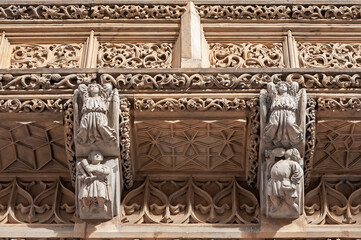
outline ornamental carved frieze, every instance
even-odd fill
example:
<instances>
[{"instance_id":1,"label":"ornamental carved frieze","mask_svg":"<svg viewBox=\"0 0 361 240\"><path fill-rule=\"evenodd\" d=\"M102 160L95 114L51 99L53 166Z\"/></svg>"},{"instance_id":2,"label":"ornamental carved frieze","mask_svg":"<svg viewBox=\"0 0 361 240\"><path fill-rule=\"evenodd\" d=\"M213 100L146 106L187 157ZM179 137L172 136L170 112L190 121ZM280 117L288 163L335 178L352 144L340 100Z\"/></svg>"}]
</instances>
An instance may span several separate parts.
<instances>
[{"instance_id":1,"label":"ornamental carved frieze","mask_svg":"<svg viewBox=\"0 0 361 240\"><path fill-rule=\"evenodd\" d=\"M320 97L322 98L318 98L318 103L317 103L319 112L320 111L324 111L328 110L335 111L343 112L350 111L354 111L358 112L361 111L361 98L353 97L348 98L344 97L338 98L334 98Z\"/></svg>"},{"instance_id":2,"label":"ornamental carved frieze","mask_svg":"<svg viewBox=\"0 0 361 240\"><path fill-rule=\"evenodd\" d=\"M134 109L141 112L144 111L158 111L162 112L183 111L201 111L199 112L208 111L241 111L246 109L248 103L246 99L236 98L229 99L225 98L167 98L158 100L150 98L144 98L140 99L135 99L134 104Z\"/></svg>"},{"instance_id":3,"label":"ornamental carved frieze","mask_svg":"<svg viewBox=\"0 0 361 240\"><path fill-rule=\"evenodd\" d=\"M197 73L160 73L152 74L144 72L145 73L129 73L113 74L105 73L101 74L95 73L75 73L71 74L65 73L54 73L50 74L46 73L40 74L36 73L26 74L20 73L4 74L0 74L0 90L6 91L17 90L21 90L56 89L60 90L71 89L76 89L79 84L88 84L99 78L101 83L111 83L114 88L125 90L156 90L160 89L169 90L185 90L198 89L202 90L213 89L260 89L265 88L268 82L276 83L283 80L290 82L298 82L301 87L308 89L321 88L320 89L361 88L361 74L345 73L341 74L325 73L252 73Z\"/></svg>"},{"instance_id":4,"label":"ornamental carved frieze","mask_svg":"<svg viewBox=\"0 0 361 240\"><path fill-rule=\"evenodd\" d=\"M52 74L19 74L21 75L13 74L0 74L0 90L26 90L49 89L75 89L80 84L87 84L96 79L96 73L88 74L83 73L75 74L62 74L54 73Z\"/></svg>"},{"instance_id":5,"label":"ornamental carved frieze","mask_svg":"<svg viewBox=\"0 0 361 240\"><path fill-rule=\"evenodd\" d=\"M321 43L297 42L298 53L298 57L299 61L301 67L308 68L350 68L361 67L360 58L361 60L361 44L357 43Z\"/></svg>"},{"instance_id":6,"label":"ornamental carved frieze","mask_svg":"<svg viewBox=\"0 0 361 240\"><path fill-rule=\"evenodd\" d=\"M13 98L8 99L0 99L0 112L8 112L12 113L27 112L34 112L38 113L46 111L53 112L61 112L65 111L68 105L71 100L62 98L48 99L50 98L43 99L37 98L31 99Z\"/></svg>"},{"instance_id":7,"label":"ornamental carved frieze","mask_svg":"<svg viewBox=\"0 0 361 240\"><path fill-rule=\"evenodd\" d=\"M70 181L61 178L49 179L50 178L43 179L39 178L35 179L17 178L11 179L0 179L0 223L35 224L68 224L76 222L75 211L74 192Z\"/></svg>"},{"instance_id":8,"label":"ornamental carved frieze","mask_svg":"<svg viewBox=\"0 0 361 240\"><path fill-rule=\"evenodd\" d=\"M13 46L10 63L10 68L15 69L43 68L78 68L80 67L83 48L83 44L51 44L47 45L31 44L22 44Z\"/></svg>"},{"instance_id":9,"label":"ornamental carved frieze","mask_svg":"<svg viewBox=\"0 0 361 240\"><path fill-rule=\"evenodd\" d=\"M211 43L210 45L209 56L210 66L214 68L259 68L276 67L281 68L285 67L283 57L283 47L282 43L273 43L269 44L255 43L242 43L238 44L232 43Z\"/></svg>"},{"instance_id":10,"label":"ornamental carved frieze","mask_svg":"<svg viewBox=\"0 0 361 240\"><path fill-rule=\"evenodd\" d=\"M167 68L171 68L172 56L172 43L162 43L158 44L154 43L138 43L134 44L130 43L101 43L99 47L98 58L98 67L101 68Z\"/></svg>"},{"instance_id":11,"label":"ornamental carved frieze","mask_svg":"<svg viewBox=\"0 0 361 240\"><path fill-rule=\"evenodd\" d=\"M185 6L175 5L91 5L93 6L84 5L13 5L5 6L0 7L0 19L30 19L28 20L37 19L86 19L117 19L121 18L126 19L155 19L159 18L162 19L169 18L176 19L181 17L186 10Z\"/></svg>"},{"instance_id":12,"label":"ornamental carved frieze","mask_svg":"<svg viewBox=\"0 0 361 240\"><path fill-rule=\"evenodd\" d=\"M178 179L161 180L158 178L147 177L139 186L128 193L124 198L121 205L122 219L123 224L198 224L259 224L259 204L257 199L253 193L242 187L241 183L235 178L224 178L221 180L214 180L210 179L204 180L191 177L185 177Z\"/></svg>"},{"instance_id":13,"label":"ornamental carved frieze","mask_svg":"<svg viewBox=\"0 0 361 240\"><path fill-rule=\"evenodd\" d=\"M201 18L210 19L224 19L228 20L237 19L268 19L272 20L283 19L308 20L310 19L314 20L319 19L345 20L360 19L361 17L361 6L357 5L352 6L348 5L295 5L291 6L287 5L198 5L196 7Z\"/></svg>"}]
</instances>

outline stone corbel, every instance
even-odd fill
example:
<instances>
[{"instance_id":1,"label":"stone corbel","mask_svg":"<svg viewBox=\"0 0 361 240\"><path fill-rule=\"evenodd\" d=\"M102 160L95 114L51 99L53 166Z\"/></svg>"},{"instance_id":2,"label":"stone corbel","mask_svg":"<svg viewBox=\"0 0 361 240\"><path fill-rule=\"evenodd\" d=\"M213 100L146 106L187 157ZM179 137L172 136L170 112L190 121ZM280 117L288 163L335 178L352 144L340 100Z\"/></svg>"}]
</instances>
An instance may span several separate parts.
<instances>
[{"instance_id":1,"label":"stone corbel","mask_svg":"<svg viewBox=\"0 0 361 240\"><path fill-rule=\"evenodd\" d=\"M299 86L297 82L285 82L281 81L276 84L272 83L267 83L267 90L261 90L260 99L260 117L261 137L259 157L261 180L260 185L261 205L262 213L268 217L273 218L297 218L303 213L304 197L304 172L303 168L304 164L305 148L306 120L305 114L307 101L306 92L304 89L298 90Z\"/></svg>"},{"instance_id":2,"label":"stone corbel","mask_svg":"<svg viewBox=\"0 0 361 240\"><path fill-rule=\"evenodd\" d=\"M122 188L120 180L121 178L121 172L119 169L120 150L119 145L119 97L117 89L113 89L110 84L101 85L96 83L87 84L80 84L73 97L74 113L74 126L73 124L76 162L76 181L77 215L82 219L110 219L119 214L120 194Z\"/></svg>"}]
</instances>

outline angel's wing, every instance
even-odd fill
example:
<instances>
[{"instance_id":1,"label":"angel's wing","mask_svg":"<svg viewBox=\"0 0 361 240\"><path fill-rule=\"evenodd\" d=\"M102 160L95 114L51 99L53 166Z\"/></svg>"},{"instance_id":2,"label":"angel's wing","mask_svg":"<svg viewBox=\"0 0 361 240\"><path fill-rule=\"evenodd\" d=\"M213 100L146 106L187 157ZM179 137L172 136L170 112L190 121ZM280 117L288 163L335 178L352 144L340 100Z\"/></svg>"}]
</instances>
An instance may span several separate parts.
<instances>
[{"instance_id":1,"label":"angel's wing","mask_svg":"<svg viewBox=\"0 0 361 240\"><path fill-rule=\"evenodd\" d=\"M299 88L299 84L297 82L293 82L290 84L290 88L289 93L291 96L297 96L297 93Z\"/></svg>"},{"instance_id":2,"label":"angel's wing","mask_svg":"<svg viewBox=\"0 0 361 240\"><path fill-rule=\"evenodd\" d=\"M75 136L79 128L80 122L82 116L82 112L81 112L83 105L83 100L84 102L82 91L79 90L80 86L79 87L79 88L74 91L73 100L73 121L74 127L73 125L74 134Z\"/></svg>"},{"instance_id":3,"label":"angel's wing","mask_svg":"<svg viewBox=\"0 0 361 240\"><path fill-rule=\"evenodd\" d=\"M107 114L109 125L112 128L117 132L119 131L119 113L120 109L119 102L119 96L118 91L117 89L113 89L111 93L109 98L108 99L108 106L109 106Z\"/></svg>"}]
</instances>

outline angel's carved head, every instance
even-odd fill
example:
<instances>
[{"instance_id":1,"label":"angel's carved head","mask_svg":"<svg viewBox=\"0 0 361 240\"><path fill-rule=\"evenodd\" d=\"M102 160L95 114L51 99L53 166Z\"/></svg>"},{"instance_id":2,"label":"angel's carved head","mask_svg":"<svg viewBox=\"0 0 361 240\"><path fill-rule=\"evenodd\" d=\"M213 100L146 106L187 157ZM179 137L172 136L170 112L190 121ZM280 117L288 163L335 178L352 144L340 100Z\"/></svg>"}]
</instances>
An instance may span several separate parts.
<instances>
[{"instance_id":1,"label":"angel's carved head","mask_svg":"<svg viewBox=\"0 0 361 240\"><path fill-rule=\"evenodd\" d=\"M91 83L90 85L89 83L88 90L89 94L91 97L98 96L100 91L100 89L99 85L95 83Z\"/></svg>"},{"instance_id":2,"label":"angel's carved head","mask_svg":"<svg viewBox=\"0 0 361 240\"><path fill-rule=\"evenodd\" d=\"M98 151L94 151L90 152L88 157L89 161L93 164L99 164L102 160L103 162L103 157L102 153L101 153Z\"/></svg>"},{"instance_id":3,"label":"angel's carved head","mask_svg":"<svg viewBox=\"0 0 361 240\"><path fill-rule=\"evenodd\" d=\"M282 94L288 92L289 86L289 84L285 82L278 82L276 86L279 94Z\"/></svg>"}]
</instances>

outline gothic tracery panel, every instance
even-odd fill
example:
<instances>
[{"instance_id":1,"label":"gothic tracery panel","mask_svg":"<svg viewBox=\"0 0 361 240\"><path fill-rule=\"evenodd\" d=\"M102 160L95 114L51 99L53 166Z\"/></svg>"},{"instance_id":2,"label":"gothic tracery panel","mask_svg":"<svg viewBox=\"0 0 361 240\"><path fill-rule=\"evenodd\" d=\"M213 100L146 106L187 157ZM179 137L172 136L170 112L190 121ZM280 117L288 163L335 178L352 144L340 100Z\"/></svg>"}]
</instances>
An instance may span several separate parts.
<instances>
[{"instance_id":1,"label":"gothic tracery panel","mask_svg":"<svg viewBox=\"0 0 361 240\"><path fill-rule=\"evenodd\" d=\"M37 171L46 172L69 172L65 148L64 131L63 126L58 122L47 121L27 122L1 121L0 126L0 171L7 172L33 172Z\"/></svg>"},{"instance_id":2,"label":"gothic tracery panel","mask_svg":"<svg viewBox=\"0 0 361 240\"><path fill-rule=\"evenodd\" d=\"M159 224L163 223L174 224L194 224L198 223L223 224L257 224L259 221L259 204L257 199L253 193L245 189L236 178L228 178L220 180L210 179L196 179L191 177L178 179L161 180L148 177L144 182L125 196L121 205L122 219L122 223L137 224Z\"/></svg>"},{"instance_id":3,"label":"gothic tracery panel","mask_svg":"<svg viewBox=\"0 0 361 240\"><path fill-rule=\"evenodd\" d=\"M147 120L135 122L135 126L137 134L137 151L138 171L155 171L159 170L172 171L229 171L241 173L244 172L244 165L246 122L242 120L205 121L199 120L157 121Z\"/></svg>"},{"instance_id":4,"label":"gothic tracery panel","mask_svg":"<svg viewBox=\"0 0 361 240\"><path fill-rule=\"evenodd\" d=\"M317 128L316 141L315 154L313 166L313 171L322 172L330 171L334 172L351 171L361 171L361 121L330 120L318 121Z\"/></svg>"},{"instance_id":5,"label":"gothic tracery panel","mask_svg":"<svg viewBox=\"0 0 361 240\"><path fill-rule=\"evenodd\" d=\"M103 43L99 45L98 62L98 67L113 68L170 68L172 60L172 43L163 43L159 44L155 43Z\"/></svg>"},{"instance_id":6,"label":"gothic tracery panel","mask_svg":"<svg viewBox=\"0 0 361 240\"><path fill-rule=\"evenodd\" d=\"M83 44L22 44L18 45L14 45L12 50L11 57L10 68L14 69L43 68L79 68L81 63L81 59L83 50Z\"/></svg>"},{"instance_id":7,"label":"gothic tracery panel","mask_svg":"<svg viewBox=\"0 0 361 240\"><path fill-rule=\"evenodd\" d=\"M360 212L361 206L361 190L360 177L347 175L349 176L326 176L322 177L319 184L305 195L305 210L308 222L311 224L361 224L361 216Z\"/></svg>"},{"instance_id":8,"label":"gothic tracery panel","mask_svg":"<svg viewBox=\"0 0 361 240\"><path fill-rule=\"evenodd\" d=\"M209 58L211 67L216 68L256 68L277 67L281 68L285 67L283 56L283 47L281 43L270 43L266 44L258 43L241 43L237 44L233 43L228 44L224 43L211 43L210 46L210 54Z\"/></svg>"},{"instance_id":9,"label":"gothic tracery panel","mask_svg":"<svg viewBox=\"0 0 361 240\"><path fill-rule=\"evenodd\" d=\"M298 56L301 67L308 68L350 68L361 67L361 44L357 43L319 43L301 42L297 43L298 52Z\"/></svg>"},{"instance_id":10,"label":"gothic tracery panel","mask_svg":"<svg viewBox=\"0 0 361 240\"><path fill-rule=\"evenodd\" d=\"M0 179L0 223L33 223L58 224L73 223L75 220L75 211L74 194L70 182L65 179L55 178L57 179L21 179L16 178L12 179Z\"/></svg>"}]
</instances>

